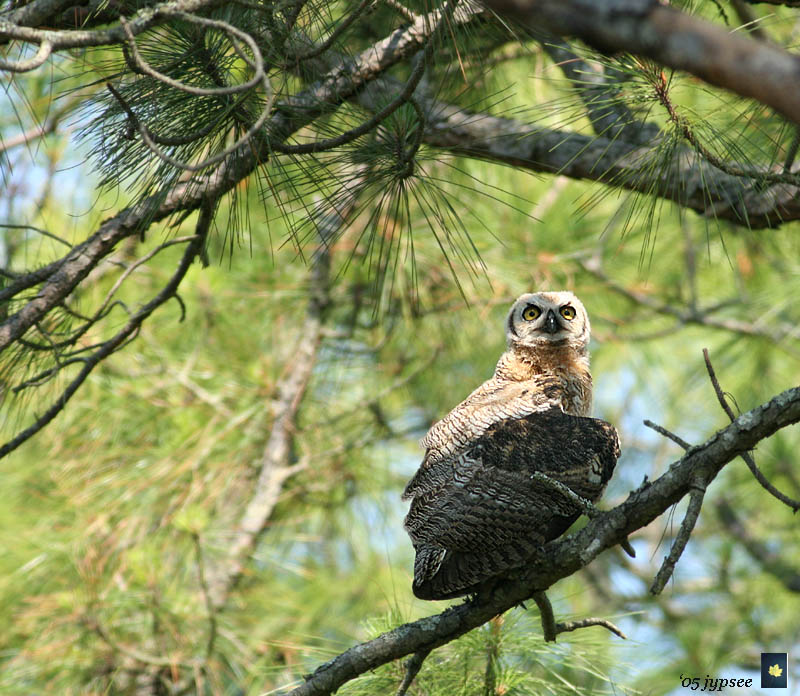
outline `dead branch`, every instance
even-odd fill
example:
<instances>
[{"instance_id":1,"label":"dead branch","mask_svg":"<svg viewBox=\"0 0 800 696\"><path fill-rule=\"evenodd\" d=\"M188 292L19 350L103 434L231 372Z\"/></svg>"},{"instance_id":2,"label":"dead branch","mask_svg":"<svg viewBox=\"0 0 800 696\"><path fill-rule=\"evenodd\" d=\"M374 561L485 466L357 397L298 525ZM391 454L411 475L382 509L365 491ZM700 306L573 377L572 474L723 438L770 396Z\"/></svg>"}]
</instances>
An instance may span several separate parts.
<instances>
[{"instance_id":1,"label":"dead branch","mask_svg":"<svg viewBox=\"0 0 800 696\"><path fill-rule=\"evenodd\" d=\"M762 487L779 500L791 508L796 513L800 508L800 501L797 501L787 496L781 492L771 484L757 466L752 456L749 452L744 452L740 455L745 462L753 475ZM719 403L732 422L735 416L727 401L725 394L720 385L710 360L708 350L704 348L703 352L705 364Z\"/></svg>"},{"instance_id":2,"label":"dead branch","mask_svg":"<svg viewBox=\"0 0 800 696\"><path fill-rule=\"evenodd\" d=\"M673 574L674 569L686 546L693 531L700 513L706 489L706 485L701 481L693 481L689 491L689 504L678 534L673 542L668 556L664 560L650 588L650 594L659 595Z\"/></svg>"},{"instance_id":3,"label":"dead branch","mask_svg":"<svg viewBox=\"0 0 800 696\"><path fill-rule=\"evenodd\" d=\"M607 619L588 617L583 619L564 622L556 622L552 606L545 592L540 591L532 594L532 598L539 608L543 632L543 637L546 642L555 642L558 634L577 630L581 628L596 626L602 626L623 639L628 638L617 626Z\"/></svg>"},{"instance_id":4,"label":"dead branch","mask_svg":"<svg viewBox=\"0 0 800 696\"><path fill-rule=\"evenodd\" d=\"M277 395L272 406L272 424L260 463L258 478L248 504L241 517L226 557L219 562L210 574L208 585L211 606L217 611L224 607L229 595L241 578L245 567L273 512L285 482L305 465L291 465L291 453L296 427L296 415L311 378L322 339L325 316L330 302L330 267L331 243L347 220L350 212L356 205L366 182L367 168L363 167L354 176L346 197L333 210L326 201L318 207L315 222L320 243L312 258L310 273L310 296L299 340L292 354L293 358L276 388Z\"/></svg>"},{"instance_id":5,"label":"dead branch","mask_svg":"<svg viewBox=\"0 0 800 696\"><path fill-rule=\"evenodd\" d=\"M662 426L656 424L648 419L644 419L643 424L676 443L686 451L692 448L688 443L677 435L668 430Z\"/></svg>"}]
</instances>

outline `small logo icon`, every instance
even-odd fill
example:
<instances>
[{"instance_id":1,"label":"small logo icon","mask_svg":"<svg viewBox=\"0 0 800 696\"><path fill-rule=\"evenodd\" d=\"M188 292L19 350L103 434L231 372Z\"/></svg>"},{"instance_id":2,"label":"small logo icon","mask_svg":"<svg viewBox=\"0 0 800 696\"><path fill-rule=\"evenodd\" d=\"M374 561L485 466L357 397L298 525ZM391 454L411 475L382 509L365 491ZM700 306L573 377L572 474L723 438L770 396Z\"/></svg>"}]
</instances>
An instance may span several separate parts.
<instances>
[{"instance_id":1,"label":"small logo icon","mask_svg":"<svg viewBox=\"0 0 800 696\"><path fill-rule=\"evenodd\" d=\"M761 653L761 688L780 688L784 689L788 688L788 653Z\"/></svg>"}]
</instances>

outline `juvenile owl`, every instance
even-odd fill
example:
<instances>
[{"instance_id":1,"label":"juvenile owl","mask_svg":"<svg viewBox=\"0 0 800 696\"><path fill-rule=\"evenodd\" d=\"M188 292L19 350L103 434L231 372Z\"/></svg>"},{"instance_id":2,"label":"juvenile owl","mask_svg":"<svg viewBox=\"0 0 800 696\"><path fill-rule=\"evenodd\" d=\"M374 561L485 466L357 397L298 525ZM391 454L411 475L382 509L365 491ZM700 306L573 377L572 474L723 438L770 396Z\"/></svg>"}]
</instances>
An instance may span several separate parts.
<instances>
[{"instance_id":1,"label":"juvenile owl","mask_svg":"<svg viewBox=\"0 0 800 696\"><path fill-rule=\"evenodd\" d=\"M590 323L583 304L571 292L545 292L521 295L512 306L505 323L508 348L499 359L493 377L480 386L446 416L432 426L420 443L427 449L422 464L402 495L412 501L405 523L416 552L413 592L422 599L442 599L475 592L486 582L524 564L543 544L564 533L580 514L580 508L557 487L530 475L537 471L589 501L598 500L611 476L619 451L616 430L607 422L587 417L591 409L592 387L588 353Z\"/></svg>"}]
</instances>

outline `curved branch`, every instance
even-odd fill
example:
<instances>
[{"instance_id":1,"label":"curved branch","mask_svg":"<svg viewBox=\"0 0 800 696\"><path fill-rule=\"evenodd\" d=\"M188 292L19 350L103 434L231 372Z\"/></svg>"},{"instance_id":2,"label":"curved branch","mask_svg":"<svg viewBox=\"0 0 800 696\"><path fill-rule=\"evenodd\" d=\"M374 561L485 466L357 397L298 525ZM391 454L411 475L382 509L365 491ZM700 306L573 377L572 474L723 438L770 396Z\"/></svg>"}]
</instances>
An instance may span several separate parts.
<instances>
[{"instance_id":1,"label":"curved branch","mask_svg":"<svg viewBox=\"0 0 800 696\"><path fill-rule=\"evenodd\" d=\"M622 504L591 519L579 533L548 544L517 577L500 584L490 593L437 614L398 627L374 639L353 647L318 668L304 683L289 692L290 696L323 696L333 692L346 682L369 670L410 654L433 649L451 641L587 565L603 551L619 543L629 534L653 521L689 492L698 475L710 482L727 463L780 429L800 421L800 386L779 394L769 402L741 415L731 424L717 432L703 445L693 448L656 480L631 493Z\"/></svg>"}]
</instances>

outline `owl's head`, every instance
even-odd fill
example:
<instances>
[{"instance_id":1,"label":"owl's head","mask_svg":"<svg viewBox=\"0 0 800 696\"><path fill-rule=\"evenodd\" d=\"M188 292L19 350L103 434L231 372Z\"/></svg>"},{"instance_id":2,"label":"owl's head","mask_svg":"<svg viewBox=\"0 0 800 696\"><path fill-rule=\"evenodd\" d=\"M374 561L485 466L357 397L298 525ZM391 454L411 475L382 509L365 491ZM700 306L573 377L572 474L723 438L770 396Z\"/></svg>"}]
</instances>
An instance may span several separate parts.
<instances>
[{"instance_id":1,"label":"owl's head","mask_svg":"<svg viewBox=\"0 0 800 696\"><path fill-rule=\"evenodd\" d=\"M590 334L589 318L583 305L573 293L565 291L522 294L515 302L508 315L506 325L506 334L509 346L525 346L534 348L554 344L565 344L583 352L588 345Z\"/></svg>"}]
</instances>

